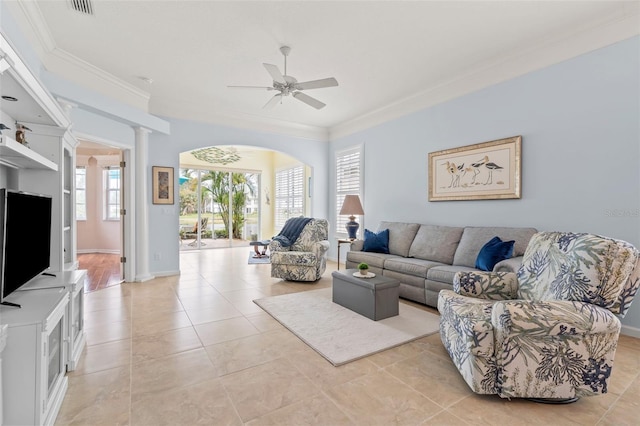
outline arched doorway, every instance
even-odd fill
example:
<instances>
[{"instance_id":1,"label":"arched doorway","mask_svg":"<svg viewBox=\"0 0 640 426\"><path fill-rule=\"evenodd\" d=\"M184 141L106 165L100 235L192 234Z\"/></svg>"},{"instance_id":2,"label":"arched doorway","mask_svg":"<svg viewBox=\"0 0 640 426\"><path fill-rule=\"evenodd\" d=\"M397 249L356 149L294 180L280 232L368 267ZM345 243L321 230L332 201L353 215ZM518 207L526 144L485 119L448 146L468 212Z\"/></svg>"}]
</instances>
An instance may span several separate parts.
<instances>
[{"instance_id":1,"label":"arched doorway","mask_svg":"<svg viewBox=\"0 0 640 426\"><path fill-rule=\"evenodd\" d=\"M277 233L286 217L308 215L311 210L309 192L311 169L290 156L274 151L260 148L243 146L214 146L181 153L179 174L180 192L180 250L186 250L241 246L248 246L248 241L268 239Z\"/></svg>"}]
</instances>

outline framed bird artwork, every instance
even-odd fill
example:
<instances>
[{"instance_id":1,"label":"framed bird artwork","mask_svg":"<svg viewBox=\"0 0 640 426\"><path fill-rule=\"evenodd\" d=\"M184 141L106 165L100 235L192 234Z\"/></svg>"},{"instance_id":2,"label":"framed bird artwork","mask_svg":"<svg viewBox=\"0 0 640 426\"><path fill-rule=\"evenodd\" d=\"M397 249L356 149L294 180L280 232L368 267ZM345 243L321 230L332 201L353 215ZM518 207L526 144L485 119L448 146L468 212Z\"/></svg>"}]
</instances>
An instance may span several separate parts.
<instances>
[{"instance_id":1,"label":"framed bird artwork","mask_svg":"<svg viewBox=\"0 0 640 426\"><path fill-rule=\"evenodd\" d=\"M512 137L428 153L428 201L507 199L521 199L521 152L522 136Z\"/></svg>"}]
</instances>

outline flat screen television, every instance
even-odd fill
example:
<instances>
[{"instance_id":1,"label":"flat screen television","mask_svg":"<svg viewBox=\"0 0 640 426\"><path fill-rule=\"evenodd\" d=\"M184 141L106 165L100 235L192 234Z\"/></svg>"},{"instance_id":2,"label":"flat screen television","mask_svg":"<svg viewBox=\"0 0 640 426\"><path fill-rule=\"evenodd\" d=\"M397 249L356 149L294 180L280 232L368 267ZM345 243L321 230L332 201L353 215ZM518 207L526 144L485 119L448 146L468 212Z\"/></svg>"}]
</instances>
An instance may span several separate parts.
<instances>
[{"instance_id":1,"label":"flat screen television","mask_svg":"<svg viewBox=\"0 0 640 426\"><path fill-rule=\"evenodd\" d=\"M0 194L0 303L9 304L5 300L10 294L50 267L52 208L52 198L49 196L18 191L2 188Z\"/></svg>"}]
</instances>

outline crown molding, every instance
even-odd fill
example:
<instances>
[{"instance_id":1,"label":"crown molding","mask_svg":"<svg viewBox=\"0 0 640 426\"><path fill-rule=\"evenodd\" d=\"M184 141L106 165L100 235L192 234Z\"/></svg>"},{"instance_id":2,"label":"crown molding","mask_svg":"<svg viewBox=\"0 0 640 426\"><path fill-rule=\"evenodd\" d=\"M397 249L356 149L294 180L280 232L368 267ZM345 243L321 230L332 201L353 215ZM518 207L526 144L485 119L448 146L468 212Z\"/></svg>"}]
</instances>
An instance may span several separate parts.
<instances>
[{"instance_id":1,"label":"crown molding","mask_svg":"<svg viewBox=\"0 0 640 426\"><path fill-rule=\"evenodd\" d=\"M479 65L475 68L416 94L331 127L329 131L329 139L333 140L350 135L398 118L508 80L552 65L638 35L640 31L640 9L639 4L624 5L615 16L603 17L599 22L543 41L532 47L515 51L510 54Z\"/></svg>"},{"instance_id":2,"label":"crown molding","mask_svg":"<svg viewBox=\"0 0 640 426\"><path fill-rule=\"evenodd\" d=\"M55 48L56 44L53 37L36 1L26 1L20 0L12 3L17 5L19 10L31 29L37 40L37 45L42 53L49 52ZM13 11L17 11L15 7Z\"/></svg>"},{"instance_id":3,"label":"crown molding","mask_svg":"<svg viewBox=\"0 0 640 426\"><path fill-rule=\"evenodd\" d=\"M72 75L77 76L78 81L85 82L90 87L108 96L113 97L145 111L148 110L148 106L150 98L150 94L126 82L62 49L56 47L47 53L44 63L47 70L62 75Z\"/></svg>"},{"instance_id":4,"label":"crown molding","mask_svg":"<svg viewBox=\"0 0 640 426\"><path fill-rule=\"evenodd\" d=\"M164 99L154 99L150 107L150 113L154 115L207 123L273 134L285 135L317 141L329 141L329 132L327 128L307 125L274 119L259 117L247 114L239 114L235 115L213 111L209 108L202 107L191 102L180 100L170 100Z\"/></svg>"},{"instance_id":5,"label":"crown molding","mask_svg":"<svg viewBox=\"0 0 640 426\"><path fill-rule=\"evenodd\" d=\"M39 54L41 62L48 71L63 75L73 75L76 81L104 94L146 111L148 110L150 94L130 84L58 47L41 12L38 2L32 1L19 0L11 3L13 12L19 15L21 20L27 24L32 35L32 41L35 45L34 49Z\"/></svg>"}]
</instances>

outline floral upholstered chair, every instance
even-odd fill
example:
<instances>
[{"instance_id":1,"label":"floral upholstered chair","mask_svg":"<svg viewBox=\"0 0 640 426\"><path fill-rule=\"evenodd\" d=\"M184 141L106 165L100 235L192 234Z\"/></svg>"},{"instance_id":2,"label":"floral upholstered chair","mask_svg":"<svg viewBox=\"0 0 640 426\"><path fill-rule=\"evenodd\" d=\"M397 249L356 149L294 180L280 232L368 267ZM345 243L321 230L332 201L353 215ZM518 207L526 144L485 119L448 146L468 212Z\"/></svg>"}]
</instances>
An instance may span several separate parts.
<instances>
[{"instance_id":1,"label":"floral upholstered chair","mask_svg":"<svg viewBox=\"0 0 640 426\"><path fill-rule=\"evenodd\" d=\"M522 265L517 273L459 272L454 279L454 291L444 289L439 293L438 308L441 314L440 331L442 341L463 378L474 392L481 394L497 394L503 398L526 398L551 402L572 402L578 398L607 392L621 325L619 320L627 311L640 285L639 251L624 241L587 234L544 232L533 235L524 255Z\"/></svg>"},{"instance_id":2,"label":"floral upholstered chair","mask_svg":"<svg viewBox=\"0 0 640 426\"><path fill-rule=\"evenodd\" d=\"M292 281L318 281L326 269L326 258L329 247L328 235L329 225L327 220L311 218L304 226L296 240L290 246L286 246L274 236L269 246L271 263L271 277ZM288 220L283 229L287 228L288 223L300 218L293 218Z\"/></svg>"}]
</instances>

